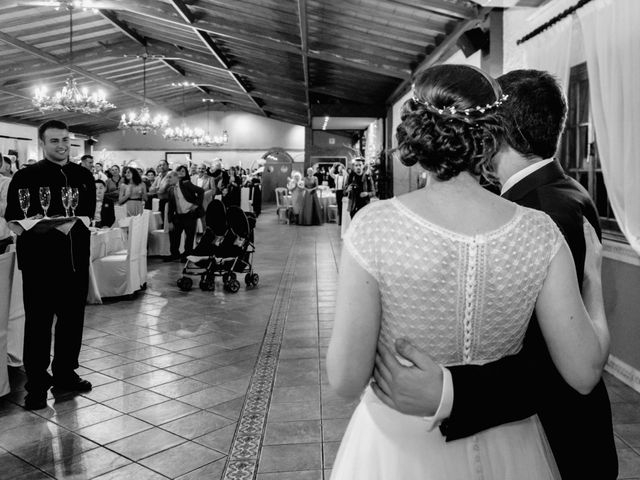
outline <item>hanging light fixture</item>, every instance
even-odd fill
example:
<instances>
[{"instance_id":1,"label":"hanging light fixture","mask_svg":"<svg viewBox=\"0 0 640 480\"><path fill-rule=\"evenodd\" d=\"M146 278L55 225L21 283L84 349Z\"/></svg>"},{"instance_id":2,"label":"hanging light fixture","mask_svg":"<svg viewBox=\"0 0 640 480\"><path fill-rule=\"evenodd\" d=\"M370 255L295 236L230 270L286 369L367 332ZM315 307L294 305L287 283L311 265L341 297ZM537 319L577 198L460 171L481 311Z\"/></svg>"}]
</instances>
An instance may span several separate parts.
<instances>
[{"instance_id":1,"label":"hanging light fixture","mask_svg":"<svg viewBox=\"0 0 640 480\"><path fill-rule=\"evenodd\" d=\"M77 82L71 72L65 81L65 85L61 90L56 92L52 96L47 95L46 87L37 87L32 101L33 105L42 112L57 111L75 112L89 114L94 114L103 112L107 110L115 108L115 106L106 100L105 94L101 89L91 94L87 88L79 88ZM73 39L72 16L73 9L77 6L77 2L69 1L63 2L56 2L51 5L64 6L69 12L69 69L72 73L73 59Z\"/></svg>"},{"instance_id":2,"label":"hanging light fixture","mask_svg":"<svg viewBox=\"0 0 640 480\"><path fill-rule=\"evenodd\" d=\"M143 62L143 105L138 113L129 113L129 115L123 114L120 121L118 128L124 130L132 130L136 133L146 135L149 133L157 133L158 130L167 128L169 124L169 120L167 115L156 114L153 118L147 106L146 99L146 62L149 55L145 52L142 56Z\"/></svg>"},{"instance_id":3,"label":"hanging light fixture","mask_svg":"<svg viewBox=\"0 0 640 480\"><path fill-rule=\"evenodd\" d=\"M220 136L210 136L210 105L215 101L212 99L202 99L202 101L207 103L207 128L206 132L202 129L195 129L196 137L193 141L193 145L198 147L199 146L205 147L220 146L228 142L228 135L225 129Z\"/></svg>"},{"instance_id":4,"label":"hanging light fixture","mask_svg":"<svg viewBox=\"0 0 640 480\"><path fill-rule=\"evenodd\" d=\"M184 116L186 110L185 103L185 87L190 86L195 86L194 82L183 82L181 83L172 83L171 85L175 87L179 85L182 89L183 116L181 125L178 127L172 127L165 129L163 136L166 140L185 142L193 142L198 136L195 129L187 126Z\"/></svg>"}]
</instances>

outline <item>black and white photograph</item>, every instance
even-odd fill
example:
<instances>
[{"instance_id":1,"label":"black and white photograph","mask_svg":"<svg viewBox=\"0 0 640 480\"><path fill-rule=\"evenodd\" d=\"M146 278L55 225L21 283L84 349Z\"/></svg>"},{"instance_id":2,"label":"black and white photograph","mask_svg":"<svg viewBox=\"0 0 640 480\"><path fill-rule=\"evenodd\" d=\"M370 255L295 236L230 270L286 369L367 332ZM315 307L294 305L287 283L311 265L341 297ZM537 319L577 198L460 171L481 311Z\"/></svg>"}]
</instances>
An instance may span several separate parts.
<instances>
[{"instance_id":1,"label":"black and white photograph","mask_svg":"<svg viewBox=\"0 0 640 480\"><path fill-rule=\"evenodd\" d=\"M0 0L0 480L640 480L640 88L640 0Z\"/></svg>"}]
</instances>

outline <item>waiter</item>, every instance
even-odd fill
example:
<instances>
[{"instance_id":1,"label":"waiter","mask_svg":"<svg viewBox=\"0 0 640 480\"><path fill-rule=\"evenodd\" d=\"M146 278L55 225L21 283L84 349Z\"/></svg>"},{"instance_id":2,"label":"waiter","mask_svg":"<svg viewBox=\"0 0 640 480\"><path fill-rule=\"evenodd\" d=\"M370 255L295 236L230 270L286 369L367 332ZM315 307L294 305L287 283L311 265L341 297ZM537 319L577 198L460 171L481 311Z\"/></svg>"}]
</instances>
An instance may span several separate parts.
<instances>
[{"instance_id":1,"label":"waiter","mask_svg":"<svg viewBox=\"0 0 640 480\"><path fill-rule=\"evenodd\" d=\"M47 391L52 385L58 390L86 392L92 389L90 382L81 379L76 372L82 339L85 306L87 297L90 248L90 232L81 221L76 221L68 233L41 224L17 237L18 266L22 272L25 321L23 360L27 377L25 409L34 410L46 408ZM38 128L38 138L45 158L13 175L9 188L6 215L7 221L25 218L19 203L19 189L29 189L30 201L27 217L44 214L39 199L39 187L50 187L51 199L47 214L52 217L65 215L60 189L64 186L79 189L79 200L75 215L92 218L95 211L96 194L93 176L89 170L69 161L70 139L67 124L51 119ZM54 354L52 365L53 378L47 372L50 363L51 333L54 314L56 318Z\"/></svg>"}]
</instances>

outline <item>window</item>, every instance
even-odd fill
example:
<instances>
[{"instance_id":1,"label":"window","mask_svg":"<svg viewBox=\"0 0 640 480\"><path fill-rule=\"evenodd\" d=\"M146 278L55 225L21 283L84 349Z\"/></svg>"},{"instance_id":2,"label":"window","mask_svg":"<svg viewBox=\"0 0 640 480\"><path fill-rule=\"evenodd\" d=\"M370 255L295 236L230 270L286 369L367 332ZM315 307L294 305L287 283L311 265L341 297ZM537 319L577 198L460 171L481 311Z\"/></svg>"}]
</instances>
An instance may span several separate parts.
<instances>
[{"instance_id":1,"label":"window","mask_svg":"<svg viewBox=\"0 0 640 480\"><path fill-rule=\"evenodd\" d=\"M591 122L589 100L589 85L586 62L571 68L568 101L568 114L565 131L561 142L560 155L560 161L566 173L580 182L590 194L596 205L600 218L601 228L606 232L617 238L623 238L609 202L601 168L593 126Z\"/></svg>"}]
</instances>

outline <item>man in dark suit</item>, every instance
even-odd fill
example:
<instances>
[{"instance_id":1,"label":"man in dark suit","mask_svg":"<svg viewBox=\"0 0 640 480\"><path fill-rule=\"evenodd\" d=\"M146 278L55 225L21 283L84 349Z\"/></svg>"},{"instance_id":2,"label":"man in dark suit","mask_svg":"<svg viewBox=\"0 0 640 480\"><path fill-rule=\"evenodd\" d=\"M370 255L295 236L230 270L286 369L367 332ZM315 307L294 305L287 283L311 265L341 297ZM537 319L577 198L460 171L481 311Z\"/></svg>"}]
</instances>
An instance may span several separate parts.
<instances>
[{"instance_id":1,"label":"man in dark suit","mask_svg":"<svg viewBox=\"0 0 640 480\"><path fill-rule=\"evenodd\" d=\"M23 280L23 298L25 314L24 348L23 355L25 371L27 375L25 409L34 410L46 408L47 390L53 385L56 389L78 392L88 392L93 387L89 381L81 379L75 371L79 366L78 361L81 348L85 310L89 281L90 247L90 233L82 221L75 221L66 233L44 222L17 237L17 257ZM96 195L93 175L86 169L68 160L71 140L67 125L59 120L50 120L39 126L38 135L44 158L28 168L16 172L9 186L6 216L7 221L24 219L19 198L20 189L28 189L31 200L25 216L31 217L45 213L38 200L40 187L49 187L51 195L47 214L52 217L63 216L66 210L61 195L62 187L78 188L79 200L75 215L94 218ZM54 316L56 317L53 362L50 357ZM53 378L47 371L51 363Z\"/></svg>"},{"instance_id":2,"label":"man in dark suit","mask_svg":"<svg viewBox=\"0 0 640 480\"><path fill-rule=\"evenodd\" d=\"M374 390L385 403L405 413L429 416L433 425L440 423L440 429L448 442L467 437L487 429L538 414L563 479L585 479L612 480L617 477L618 467L612 428L611 409L605 386L602 379L590 394L581 396L564 381L552 362L538 323L534 315L529 325L521 353L481 366L468 365L443 368L433 363L425 352L420 352L407 341L396 342L397 353L412 361L414 366L409 368L399 365L392 352L381 350L376 366ZM600 238L597 210L588 194L578 182L565 175L559 163L553 159L566 117L566 100L554 78L545 72L519 69L497 79L508 99L501 108L506 130L506 141L496 160L497 172L502 184L502 196L524 206L544 211L554 220L564 235L573 255L579 284L583 282L586 244L583 231L594 228Z\"/></svg>"}]
</instances>

